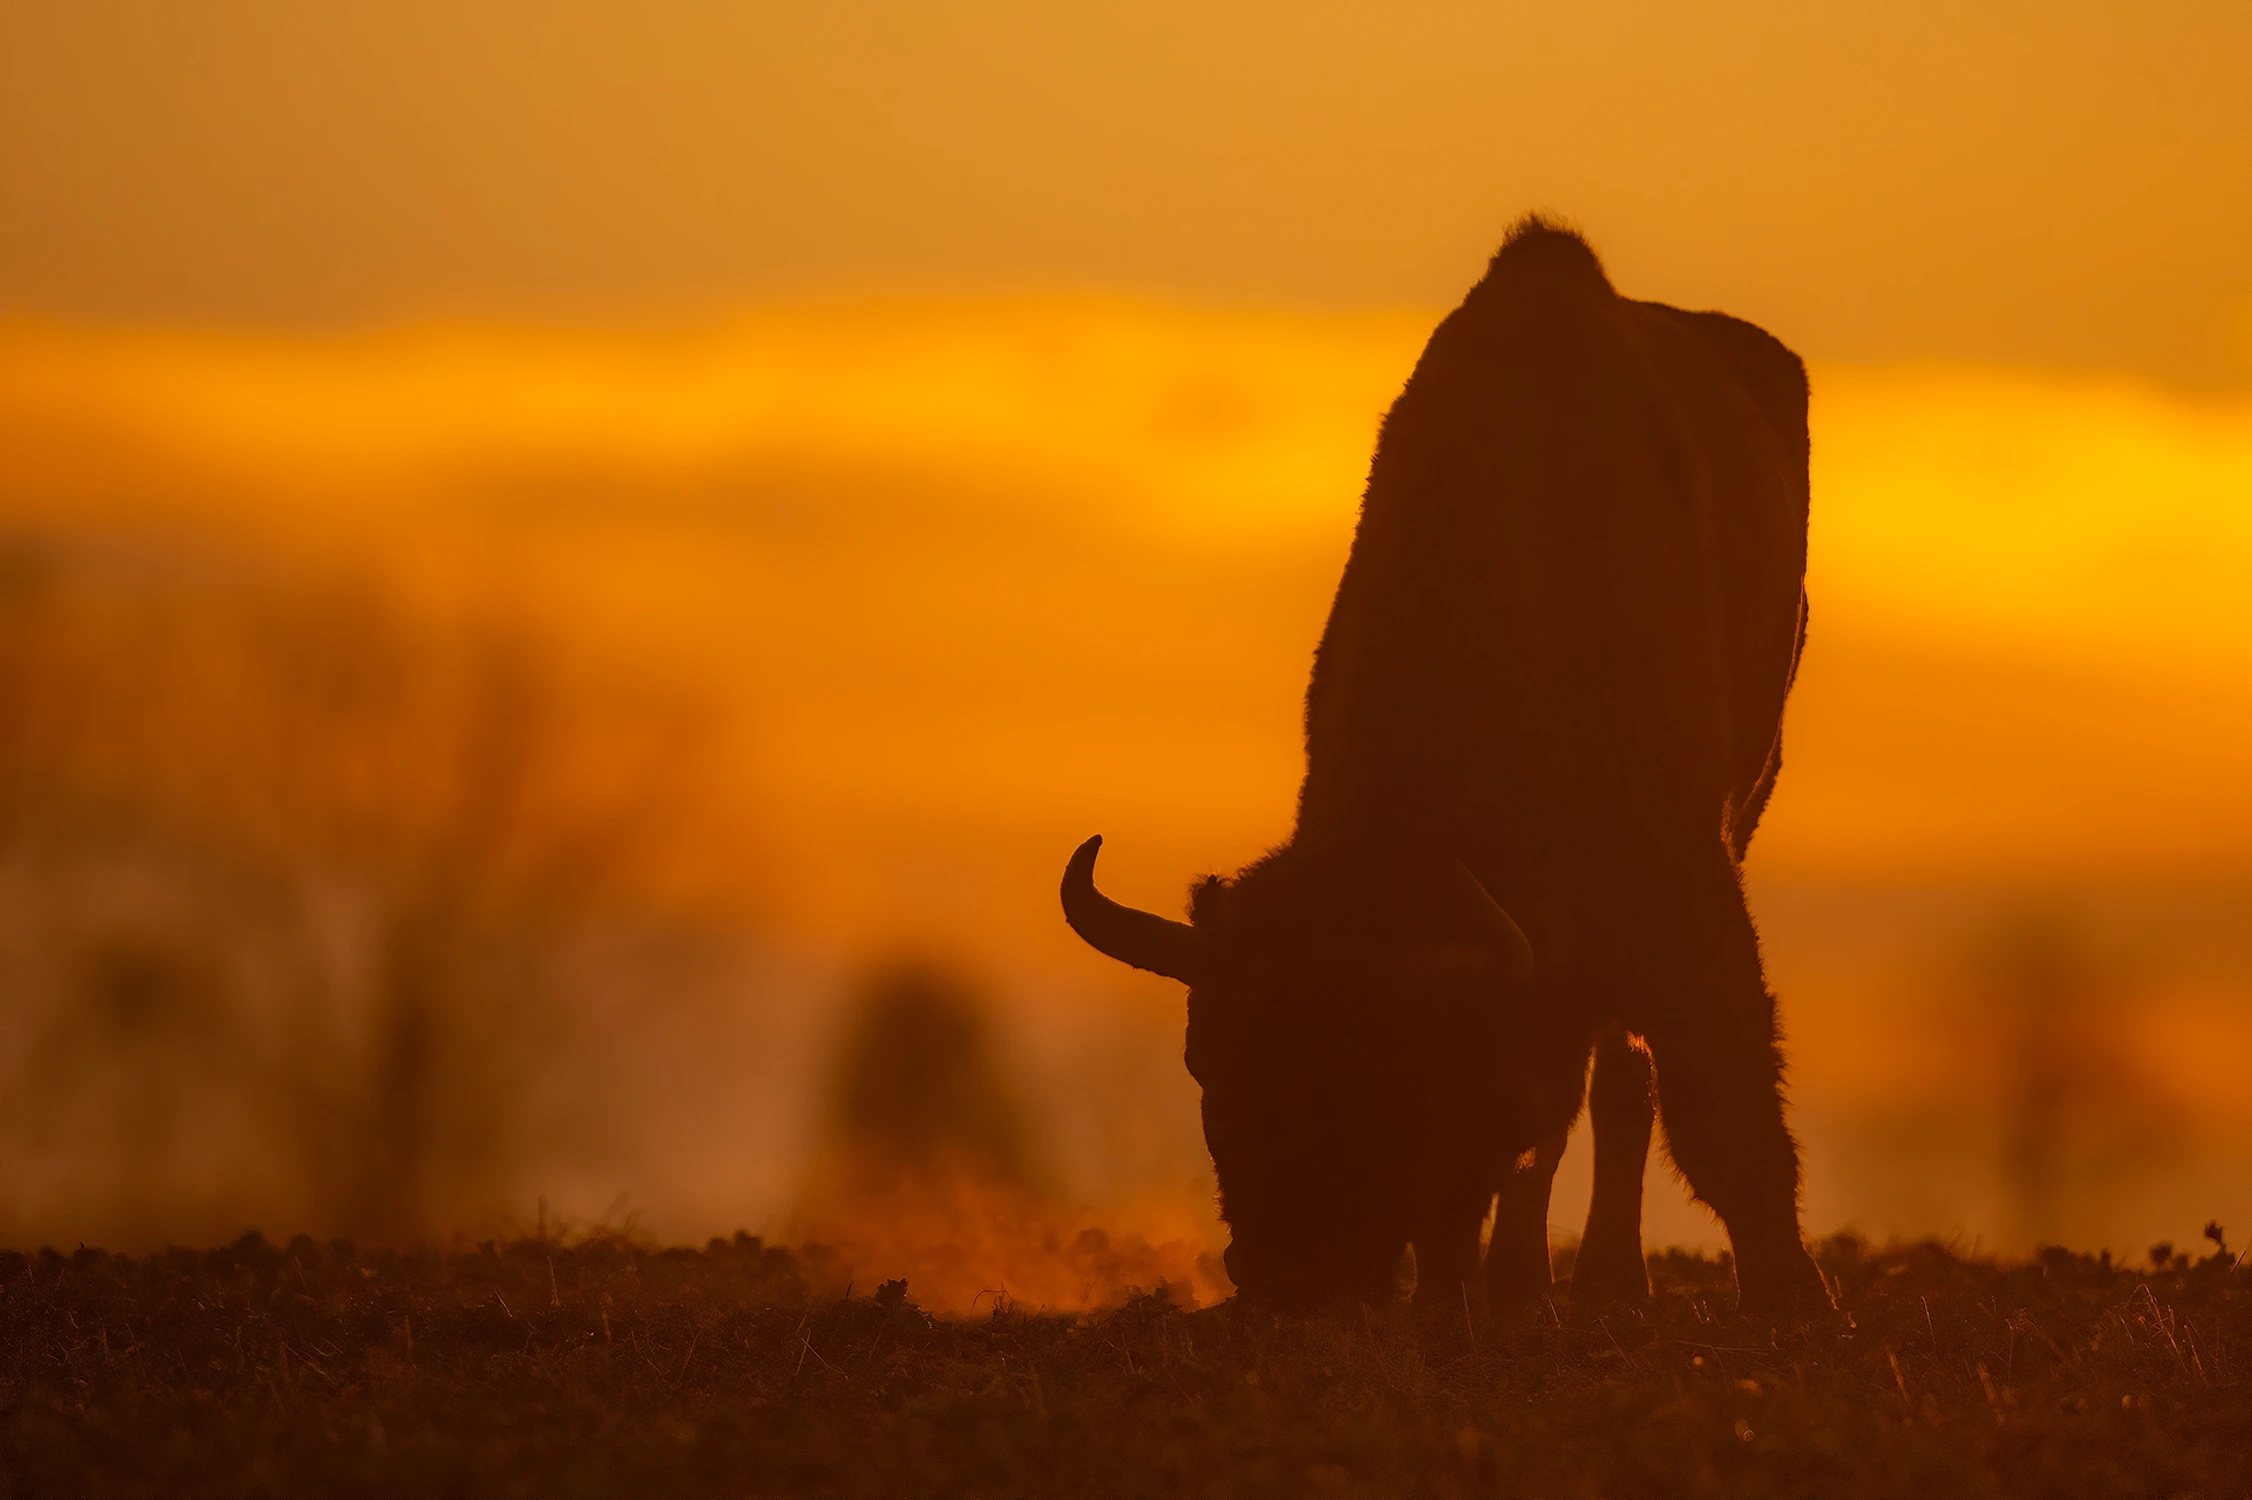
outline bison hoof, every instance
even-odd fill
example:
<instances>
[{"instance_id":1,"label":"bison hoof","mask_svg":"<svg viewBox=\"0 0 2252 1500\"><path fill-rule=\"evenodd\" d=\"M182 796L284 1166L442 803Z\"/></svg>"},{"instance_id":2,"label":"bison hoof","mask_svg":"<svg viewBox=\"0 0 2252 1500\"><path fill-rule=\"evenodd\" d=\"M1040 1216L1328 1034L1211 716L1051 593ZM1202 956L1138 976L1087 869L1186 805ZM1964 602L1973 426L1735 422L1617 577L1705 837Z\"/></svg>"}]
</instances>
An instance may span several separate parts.
<instances>
[{"instance_id":1,"label":"bison hoof","mask_svg":"<svg viewBox=\"0 0 2252 1500\"><path fill-rule=\"evenodd\" d=\"M1488 1304L1494 1312L1528 1307L1549 1296L1553 1285L1548 1265L1544 1261L1539 1263L1489 1265L1486 1283Z\"/></svg>"},{"instance_id":2,"label":"bison hoof","mask_svg":"<svg viewBox=\"0 0 2252 1500\"><path fill-rule=\"evenodd\" d=\"M1803 1249L1755 1272L1739 1264L1739 1314L1780 1323L1831 1323L1840 1318L1831 1289L1810 1256Z\"/></svg>"},{"instance_id":3,"label":"bison hoof","mask_svg":"<svg viewBox=\"0 0 2252 1500\"><path fill-rule=\"evenodd\" d=\"M1584 1306L1644 1303L1651 1295L1647 1272L1639 1244L1595 1244L1583 1244L1574 1264L1570 1283L1574 1302Z\"/></svg>"}]
</instances>

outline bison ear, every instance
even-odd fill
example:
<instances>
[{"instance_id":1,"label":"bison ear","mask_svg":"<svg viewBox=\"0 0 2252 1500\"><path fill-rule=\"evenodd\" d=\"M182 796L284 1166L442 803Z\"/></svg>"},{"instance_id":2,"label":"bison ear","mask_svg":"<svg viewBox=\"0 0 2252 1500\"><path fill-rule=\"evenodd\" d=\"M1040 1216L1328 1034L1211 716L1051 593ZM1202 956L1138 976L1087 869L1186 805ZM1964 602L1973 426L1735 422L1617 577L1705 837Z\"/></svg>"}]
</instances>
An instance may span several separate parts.
<instances>
[{"instance_id":1,"label":"bison ear","mask_svg":"<svg viewBox=\"0 0 2252 1500\"><path fill-rule=\"evenodd\" d=\"M1477 928L1481 945L1498 966L1505 982L1515 986L1529 979L1535 967L1534 951L1522 930L1509 914L1491 895L1466 865L1456 859L1453 869Z\"/></svg>"}]
</instances>

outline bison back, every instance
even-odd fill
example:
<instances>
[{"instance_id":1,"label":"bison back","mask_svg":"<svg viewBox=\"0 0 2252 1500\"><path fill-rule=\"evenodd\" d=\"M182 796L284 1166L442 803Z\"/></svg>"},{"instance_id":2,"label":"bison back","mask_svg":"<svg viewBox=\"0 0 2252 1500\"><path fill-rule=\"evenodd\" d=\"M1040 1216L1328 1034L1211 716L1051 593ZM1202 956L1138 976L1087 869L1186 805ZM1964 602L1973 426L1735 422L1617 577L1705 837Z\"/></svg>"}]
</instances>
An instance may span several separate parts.
<instances>
[{"instance_id":1,"label":"bison back","mask_svg":"<svg viewBox=\"0 0 2252 1500\"><path fill-rule=\"evenodd\" d=\"M1308 770L1301 803L1300 842L1437 844L1486 868L1644 848L1652 838L1723 836L1756 813L1779 753L1779 726L1800 643L1808 497L1805 374L1781 343L1739 319L1620 299L1577 238L1543 229L1513 238L1463 304L1440 325L1383 426L1351 555L1321 644L1307 704Z\"/></svg>"}]
</instances>

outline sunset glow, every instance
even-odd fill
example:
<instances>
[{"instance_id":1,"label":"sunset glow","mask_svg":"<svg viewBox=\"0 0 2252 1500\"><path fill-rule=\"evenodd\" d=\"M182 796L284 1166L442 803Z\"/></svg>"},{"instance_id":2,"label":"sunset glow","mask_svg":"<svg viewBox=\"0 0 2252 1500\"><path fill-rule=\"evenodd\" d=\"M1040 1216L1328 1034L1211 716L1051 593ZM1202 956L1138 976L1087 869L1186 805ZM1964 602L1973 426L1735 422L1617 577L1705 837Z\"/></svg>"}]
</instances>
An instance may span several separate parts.
<instances>
[{"instance_id":1,"label":"sunset glow","mask_svg":"<svg viewBox=\"0 0 2252 1500\"><path fill-rule=\"evenodd\" d=\"M1089 993L1168 1010L1165 986L1106 972L1053 917L1058 853L1096 829L1114 836L1105 866L1120 897L1168 910L1191 873L1236 866L1287 833L1299 767L1298 694L1352 525L1377 419L1409 370L1433 314L1282 317L1089 299L779 306L699 328L599 333L442 326L355 337L285 338L15 326L0 337L1 503L14 526L61 538L199 538L398 595L436 621L501 607L563 643L702 704L701 804L745 836L680 843L667 859L806 953L933 952L999 978L1027 1025L1066 1037ZM2252 876L2252 622L2235 581L2252 574L2252 406L2109 381L1955 367L1815 367L1811 645L1789 721L1788 770L1752 860L1818 1167L1833 1142L1823 1114L1939 1097L1926 1037L1869 1030L1888 990L1954 982L1915 970L1924 926L1837 946L1789 915L1804 881L1967 881L2031 889L2111 878L2231 880ZM2182 1105L2221 1129L2241 1104L2196 1061L2244 1046L2248 1023L2193 966L2135 1032ZM784 1131L740 1156L734 1193L671 1171L661 1225L784 1211L792 1188ZM1812 1171L1813 1218L1903 1229L1964 1216L1987 1190L1965 1182L1922 1207L1878 1181ZM1194 1137L1124 1170L1110 1198L1190 1215L1203 1188L1169 1174ZM1700 1241L1712 1232L1699 1212L1653 1198L1653 1235Z\"/></svg>"},{"instance_id":2,"label":"sunset glow","mask_svg":"<svg viewBox=\"0 0 2252 1500\"><path fill-rule=\"evenodd\" d=\"M0 1494L2070 1496L2242 1500L2252 1424L2252 4L2236 0L1807 5L1798 0L1092 0L570 0L77 0L0 6Z\"/></svg>"},{"instance_id":3,"label":"sunset glow","mask_svg":"<svg viewBox=\"0 0 2252 1500\"><path fill-rule=\"evenodd\" d=\"M889 718L891 733L943 737L944 705L866 700L853 683L854 652L874 649L986 696L1061 641L1267 707L1237 741L1257 770L1184 778L1179 823L1192 828L1265 776L1264 818L1228 817L1240 840L1279 835L1296 753L1293 705L1327 588L1348 539L1377 418L1410 367L1431 315L1283 318L1076 301L781 308L704 330L613 336L441 329L348 339L288 340L16 329L0 339L0 420L11 434L10 510L132 524L192 518L417 574L504 580L569 629L643 650L740 698L795 692ZM2072 858L2223 864L2252 834L2252 799L2232 772L2252 740L2252 625L2238 581L2252 572L2252 406L2097 380L1932 367L1816 369L1813 643L1787 782L1764 859L1842 870L1936 856L1991 868ZM1280 590L1252 636L1185 652L1165 619L1053 619L1031 640L991 614L997 588L1027 597L1027 620L1064 602L1037 598L1053 565L1111 574L1098 553L1124 548L1215 603ZM1927 775L1929 796L2026 801L2020 757L2035 740L2063 759L2040 772L2142 787L2136 805L2018 805L1908 831L1856 815L1855 791L1888 797ZM1856 787L1852 744L1830 742L1834 714L1882 702L1905 654L1951 663L1886 731L1913 748L1923 714L1950 730L1945 766L1889 755L1893 790ZM868 805L1004 795L1018 812L1051 796L1059 745L1025 743L1005 791L848 777ZM823 592L850 616L771 650L790 613ZM1110 725L1145 739L1168 711L1154 703ZM760 590L738 589L713 550L766 576ZM1226 729L1200 721L1190 732L1223 760ZM2122 709L2078 715L2090 693Z\"/></svg>"}]
</instances>

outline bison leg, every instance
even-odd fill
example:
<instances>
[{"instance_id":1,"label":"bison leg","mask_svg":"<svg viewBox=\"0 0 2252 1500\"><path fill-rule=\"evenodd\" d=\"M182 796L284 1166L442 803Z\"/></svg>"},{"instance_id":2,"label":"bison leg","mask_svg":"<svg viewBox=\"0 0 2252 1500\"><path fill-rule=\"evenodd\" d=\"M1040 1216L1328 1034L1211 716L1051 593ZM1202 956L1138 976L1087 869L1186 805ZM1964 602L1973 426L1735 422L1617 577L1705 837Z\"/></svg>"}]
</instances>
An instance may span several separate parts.
<instances>
[{"instance_id":1,"label":"bison leg","mask_svg":"<svg viewBox=\"0 0 2252 1500\"><path fill-rule=\"evenodd\" d=\"M1454 1316L1466 1311L1479 1315L1485 1311L1483 1290L1478 1283L1478 1215L1471 1214L1443 1227L1433 1227L1418 1233L1412 1241L1416 1262L1415 1306Z\"/></svg>"},{"instance_id":2,"label":"bison leg","mask_svg":"<svg viewBox=\"0 0 2252 1500\"><path fill-rule=\"evenodd\" d=\"M1593 1142L1593 1189L1586 1225L1572 1273L1573 1299L1582 1303L1639 1302L1650 1295L1640 1230L1645 1167L1653 1129L1652 1071L1649 1053L1635 1043L1622 1026L1607 1027L1598 1040L1588 1102Z\"/></svg>"},{"instance_id":3,"label":"bison leg","mask_svg":"<svg viewBox=\"0 0 2252 1500\"><path fill-rule=\"evenodd\" d=\"M1493 1229L1485 1260L1485 1283L1489 1305L1497 1310L1527 1304L1549 1295L1552 1279L1548 1226L1548 1214L1554 1176L1566 1144L1566 1130L1556 1130L1505 1176L1497 1197Z\"/></svg>"},{"instance_id":4,"label":"bison leg","mask_svg":"<svg viewBox=\"0 0 2252 1500\"><path fill-rule=\"evenodd\" d=\"M1685 884L1686 901L1650 924L1648 957L1670 965L1670 972L1649 976L1664 996L1651 1010L1645 1034L1654 1059L1666 1146L1692 1193L1716 1212L1729 1232L1735 1256L1741 1310L1777 1317L1829 1310L1835 1305L1801 1238L1798 1216L1799 1162L1797 1147L1783 1120L1775 1003L1764 982L1755 934L1732 859L1716 848L1716 858Z\"/></svg>"}]
</instances>

